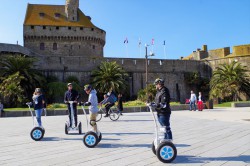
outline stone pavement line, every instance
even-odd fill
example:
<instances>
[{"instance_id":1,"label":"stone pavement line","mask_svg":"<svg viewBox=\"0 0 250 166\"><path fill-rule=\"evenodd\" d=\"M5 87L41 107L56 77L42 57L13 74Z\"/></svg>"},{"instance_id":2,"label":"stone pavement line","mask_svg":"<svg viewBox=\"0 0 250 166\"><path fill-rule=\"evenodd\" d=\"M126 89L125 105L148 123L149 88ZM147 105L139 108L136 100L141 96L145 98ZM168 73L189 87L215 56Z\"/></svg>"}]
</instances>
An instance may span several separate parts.
<instances>
[{"instance_id":1,"label":"stone pavement line","mask_svg":"<svg viewBox=\"0 0 250 166\"><path fill-rule=\"evenodd\" d=\"M43 141L37 142L32 141L29 135L31 128L31 121L30 117L24 118L12 118L0 119L0 165L83 165L113 165L117 166L124 165L163 165L151 151L150 147L154 137L154 128L150 113L130 113L123 116L118 122L113 122L108 119L103 119L98 123L99 127L103 134L103 139L99 145L93 149L89 149L84 146L82 142L83 135L64 135L64 123L67 118L66 116L48 117L43 119L46 130L46 134ZM197 112L181 111L173 112L171 120L171 126L173 130L174 138L174 143L177 145L178 155L175 161L169 165L214 165L224 165L228 166L233 165L250 165L250 132L249 123L243 122L242 118L250 117L250 108L244 109L224 109L212 111ZM84 119L81 115L81 119L85 133Z\"/></svg>"}]
</instances>

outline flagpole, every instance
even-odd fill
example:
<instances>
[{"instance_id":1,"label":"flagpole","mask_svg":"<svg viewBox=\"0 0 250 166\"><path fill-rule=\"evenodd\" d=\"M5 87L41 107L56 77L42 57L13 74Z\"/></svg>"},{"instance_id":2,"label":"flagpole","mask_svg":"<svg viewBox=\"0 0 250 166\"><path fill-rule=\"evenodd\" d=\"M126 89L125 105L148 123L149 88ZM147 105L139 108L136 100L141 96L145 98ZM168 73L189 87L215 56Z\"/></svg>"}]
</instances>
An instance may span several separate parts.
<instances>
[{"instance_id":1,"label":"flagpole","mask_svg":"<svg viewBox=\"0 0 250 166\"><path fill-rule=\"evenodd\" d=\"M164 44L164 55L167 60L166 50L166 46Z\"/></svg>"}]
</instances>

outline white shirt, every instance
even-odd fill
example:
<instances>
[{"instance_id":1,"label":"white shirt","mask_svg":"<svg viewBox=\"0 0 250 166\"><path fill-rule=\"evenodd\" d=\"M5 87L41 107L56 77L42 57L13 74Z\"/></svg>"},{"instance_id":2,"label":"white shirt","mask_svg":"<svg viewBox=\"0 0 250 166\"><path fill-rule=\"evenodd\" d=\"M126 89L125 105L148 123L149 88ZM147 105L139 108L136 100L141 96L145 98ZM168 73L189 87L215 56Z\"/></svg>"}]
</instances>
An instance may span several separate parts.
<instances>
[{"instance_id":1,"label":"white shirt","mask_svg":"<svg viewBox=\"0 0 250 166\"><path fill-rule=\"evenodd\" d=\"M190 101L194 102L195 100L196 102L197 98L195 94L193 92L190 97Z\"/></svg>"}]
</instances>

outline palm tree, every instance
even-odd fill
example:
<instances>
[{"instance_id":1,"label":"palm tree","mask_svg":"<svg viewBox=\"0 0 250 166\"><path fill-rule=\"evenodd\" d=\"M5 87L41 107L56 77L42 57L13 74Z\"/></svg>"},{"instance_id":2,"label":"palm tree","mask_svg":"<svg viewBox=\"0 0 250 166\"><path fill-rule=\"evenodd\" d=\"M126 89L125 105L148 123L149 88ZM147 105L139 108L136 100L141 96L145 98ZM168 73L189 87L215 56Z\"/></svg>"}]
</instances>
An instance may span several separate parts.
<instances>
[{"instance_id":1,"label":"palm tree","mask_svg":"<svg viewBox=\"0 0 250 166\"><path fill-rule=\"evenodd\" d=\"M210 85L211 90L210 93L210 98L217 97L223 98L228 97L233 97L235 101L239 99L239 94L242 93L246 94L246 95L250 96L250 78L247 72L246 66L243 66L239 63L234 61L230 64L225 64L221 65L218 67L216 69L213 73L212 80L211 78Z\"/></svg>"},{"instance_id":2,"label":"palm tree","mask_svg":"<svg viewBox=\"0 0 250 166\"><path fill-rule=\"evenodd\" d=\"M2 94L4 101L7 105L8 106L14 107L18 105L22 105L25 101L26 99L24 95L24 90L20 83L21 83L21 81L25 79L25 78L19 75L19 72L14 73L16 74L10 75L5 79L1 82L0 87L0 94Z\"/></svg>"},{"instance_id":3,"label":"palm tree","mask_svg":"<svg viewBox=\"0 0 250 166\"><path fill-rule=\"evenodd\" d=\"M33 91L35 87L41 87L46 81L46 80L42 74L41 72L36 69L33 68L36 59L29 57L18 55L19 56L15 56L9 55L11 56L6 56L6 57L0 60L0 68L1 66L0 75L1 79L0 82L4 81L9 76L13 75L17 73L18 73L19 76L23 78L20 83L20 84L25 91L25 96L30 98Z\"/></svg>"},{"instance_id":4,"label":"palm tree","mask_svg":"<svg viewBox=\"0 0 250 166\"><path fill-rule=\"evenodd\" d=\"M118 92L125 90L127 86L126 81L127 83L126 79L128 75L122 67L115 62L102 62L98 69L93 71L91 76L92 80L91 82L96 89L103 93L107 92L111 90Z\"/></svg>"}]
</instances>

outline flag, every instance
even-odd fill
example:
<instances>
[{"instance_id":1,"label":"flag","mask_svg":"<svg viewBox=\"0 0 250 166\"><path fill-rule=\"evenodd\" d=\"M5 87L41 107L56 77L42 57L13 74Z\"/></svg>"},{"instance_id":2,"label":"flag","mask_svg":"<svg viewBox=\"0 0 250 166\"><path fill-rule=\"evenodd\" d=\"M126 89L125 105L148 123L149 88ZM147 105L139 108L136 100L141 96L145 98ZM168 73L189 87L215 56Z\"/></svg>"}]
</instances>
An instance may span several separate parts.
<instances>
[{"instance_id":1,"label":"flag","mask_svg":"<svg viewBox=\"0 0 250 166\"><path fill-rule=\"evenodd\" d=\"M165 46L166 44L164 39L163 45Z\"/></svg>"},{"instance_id":2,"label":"flag","mask_svg":"<svg viewBox=\"0 0 250 166\"><path fill-rule=\"evenodd\" d=\"M139 37L139 48L141 44L141 39Z\"/></svg>"},{"instance_id":3,"label":"flag","mask_svg":"<svg viewBox=\"0 0 250 166\"><path fill-rule=\"evenodd\" d=\"M152 39L152 43L150 44L154 45L154 39Z\"/></svg>"},{"instance_id":4,"label":"flag","mask_svg":"<svg viewBox=\"0 0 250 166\"><path fill-rule=\"evenodd\" d=\"M127 37L124 41L124 43L128 43L128 40Z\"/></svg>"}]
</instances>

